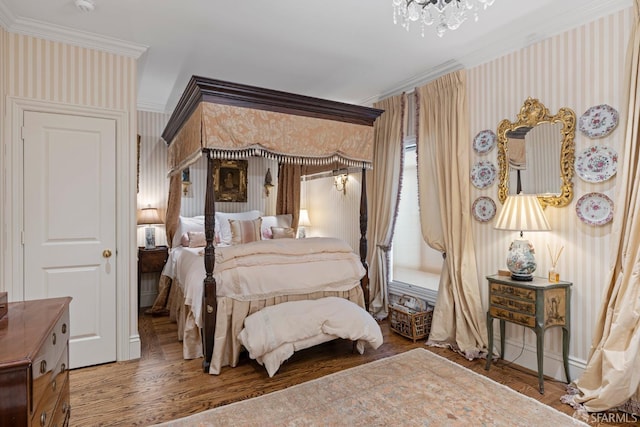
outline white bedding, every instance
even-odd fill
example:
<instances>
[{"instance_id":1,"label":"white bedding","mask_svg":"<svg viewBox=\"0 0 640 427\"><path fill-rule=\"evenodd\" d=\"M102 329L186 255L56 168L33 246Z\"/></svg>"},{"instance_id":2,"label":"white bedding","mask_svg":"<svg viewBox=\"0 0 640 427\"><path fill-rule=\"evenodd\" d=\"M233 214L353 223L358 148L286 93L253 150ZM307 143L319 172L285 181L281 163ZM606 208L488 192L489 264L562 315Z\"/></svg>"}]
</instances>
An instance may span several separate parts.
<instances>
[{"instance_id":1,"label":"white bedding","mask_svg":"<svg viewBox=\"0 0 640 427\"><path fill-rule=\"evenodd\" d=\"M320 291L344 291L353 287L365 273L360 260L351 250L350 246L340 239L328 238L310 238L306 239L283 239L258 241L241 245L215 248L216 260L214 270L218 297L228 297L238 300L244 301L296 294L304 294ZM205 272L202 248L193 248L179 247L172 251L171 263L176 264L173 268L175 277L182 288L186 305L190 306L197 326L203 327L201 310Z\"/></svg>"},{"instance_id":2,"label":"white bedding","mask_svg":"<svg viewBox=\"0 0 640 427\"><path fill-rule=\"evenodd\" d=\"M381 329L373 317L358 305L345 299L336 297L327 297L322 299L289 302L267 307L248 316L244 322L244 327L237 338L249 352L250 357L266 367L270 378L276 373L282 363L290 357L295 351L337 338L342 338L356 341L356 347L359 353L363 354L366 342L374 349L378 348L383 342Z\"/></svg>"}]
</instances>

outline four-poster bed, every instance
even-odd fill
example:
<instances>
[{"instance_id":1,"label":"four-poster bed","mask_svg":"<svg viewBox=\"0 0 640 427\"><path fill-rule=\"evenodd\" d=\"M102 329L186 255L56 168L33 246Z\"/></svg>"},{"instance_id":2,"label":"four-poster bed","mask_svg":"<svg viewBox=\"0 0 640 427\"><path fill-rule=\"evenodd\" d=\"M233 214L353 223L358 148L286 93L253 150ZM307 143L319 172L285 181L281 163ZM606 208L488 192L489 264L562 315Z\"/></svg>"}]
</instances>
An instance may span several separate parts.
<instances>
[{"instance_id":1,"label":"four-poster bed","mask_svg":"<svg viewBox=\"0 0 640 427\"><path fill-rule=\"evenodd\" d=\"M232 338L217 330L227 314L218 310L227 310L214 275L214 268L221 255L216 253L214 228L216 221L213 168L215 159L236 159L251 156L263 156L275 159L282 165L296 165L318 171L335 169L336 165L362 168L360 211L360 228L359 259L363 273L358 275L357 296L348 296L325 289L307 299L313 299L328 295L339 295L365 305L368 310L369 297L367 263L367 218L366 169L370 168L373 152L373 124L381 110L205 78L193 76L183 94L162 135L163 140L168 144L170 188L166 222L168 241L172 242L179 216L181 171L203 155L207 158L207 180L204 209L204 229L206 240L203 263L205 272L200 324L204 357L203 366L205 372L219 373L220 366L228 363L233 366L238 351L214 349L236 339L235 329ZM263 305L279 304L280 298L272 298ZM246 310L239 316L242 321L254 307ZM298 212L279 212L292 214L296 225ZM237 318L228 323L238 323ZM307 298L298 296L292 300ZM278 297L287 292L281 291Z\"/></svg>"}]
</instances>

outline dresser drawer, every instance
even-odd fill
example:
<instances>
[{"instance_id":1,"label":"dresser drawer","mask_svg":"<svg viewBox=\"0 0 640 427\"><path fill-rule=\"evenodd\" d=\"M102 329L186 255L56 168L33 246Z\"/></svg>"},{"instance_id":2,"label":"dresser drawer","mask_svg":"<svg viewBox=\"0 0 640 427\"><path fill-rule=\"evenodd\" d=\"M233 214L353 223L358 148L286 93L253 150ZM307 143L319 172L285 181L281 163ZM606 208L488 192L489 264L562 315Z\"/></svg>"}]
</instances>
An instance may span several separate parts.
<instances>
[{"instance_id":1,"label":"dresser drawer","mask_svg":"<svg viewBox=\"0 0 640 427\"><path fill-rule=\"evenodd\" d=\"M69 329L69 311L66 310L46 337L42 346L34 359L34 362L32 366L33 390L32 402L33 408L38 407L39 403L54 379L60 372L68 370L68 351Z\"/></svg>"},{"instance_id":2,"label":"dresser drawer","mask_svg":"<svg viewBox=\"0 0 640 427\"><path fill-rule=\"evenodd\" d=\"M499 319L507 320L511 322L530 327L535 327L535 316L530 316L523 314L492 306L489 311L492 316Z\"/></svg>"},{"instance_id":3,"label":"dresser drawer","mask_svg":"<svg viewBox=\"0 0 640 427\"><path fill-rule=\"evenodd\" d=\"M68 386L68 373L66 370L63 374L59 375L49 384L49 388L45 391L39 404L33 413L31 426L54 426L53 422L57 417L56 412L59 405L62 409L60 401L68 401L69 397Z\"/></svg>"},{"instance_id":4,"label":"dresser drawer","mask_svg":"<svg viewBox=\"0 0 640 427\"><path fill-rule=\"evenodd\" d=\"M498 295L491 295L491 299L490 301L492 305L509 310L513 310L525 313L530 315L535 316L535 302L531 302L514 299Z\"/></svg>"},{"instance_id":5,"label":"dresser drawer","mask_svg":"<svg viewBox=\"0 0 640 427\"><path fill-rule=\"evenodd\" d=\"M140 255L143 259L139 266L140 273L150 273L162 271L163 268L168 258L168 254L166 250L142 250Z\"/></svg>"},{"instance_id":6,"label":"dresser drawer","mask_svg":"<svg viewBox=\"0 0 640 427\"><path fill-rule=\"evenodd\" d=\"M496 283L490 283L490 294L494 295L498 295L512 297L534 302L536 298L535 291L530 289L526 289L508 285Z\"/></svg>"},{"instance_id":7,"label":"dresser drawer","mask_svg":"<svg viewBox=\"0 0 640 427\"><path fill-rule=\"evenodd\" d=\"M67 426L69 422L70 414L71 410L69 394L69 381L66 381L62 390L61 397L58 401L54 411L52 421L50 425L53 427L60 427Z\"/></svg>"}]
</instances>

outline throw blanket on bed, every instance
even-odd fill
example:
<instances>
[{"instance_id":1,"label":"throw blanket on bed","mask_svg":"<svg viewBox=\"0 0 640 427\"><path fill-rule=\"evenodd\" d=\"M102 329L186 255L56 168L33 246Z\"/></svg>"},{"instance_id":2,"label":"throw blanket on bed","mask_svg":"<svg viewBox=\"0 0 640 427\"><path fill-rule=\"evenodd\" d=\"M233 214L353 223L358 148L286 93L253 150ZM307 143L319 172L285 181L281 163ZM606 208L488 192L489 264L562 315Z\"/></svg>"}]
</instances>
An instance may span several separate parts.
<instances>
[{"instance_id":1,"label":"throw blanket on bed","mask_svg":"<svg viewBox=\"0 0 640 427\"><path fill-rule=\"evenodd\" d=\"M270 377L276 373L282 363L290 357L295 351L337 338L342 338L356 341L356 347L359 353L363 355L365 342L375 349L382 345L383 339L381 329L373 317L358 305L343 298L327 297L319 299L289 302L267 307L247 317L238 338L248 351L250 356L266 368Z\"/></svg>"}]
</instances>

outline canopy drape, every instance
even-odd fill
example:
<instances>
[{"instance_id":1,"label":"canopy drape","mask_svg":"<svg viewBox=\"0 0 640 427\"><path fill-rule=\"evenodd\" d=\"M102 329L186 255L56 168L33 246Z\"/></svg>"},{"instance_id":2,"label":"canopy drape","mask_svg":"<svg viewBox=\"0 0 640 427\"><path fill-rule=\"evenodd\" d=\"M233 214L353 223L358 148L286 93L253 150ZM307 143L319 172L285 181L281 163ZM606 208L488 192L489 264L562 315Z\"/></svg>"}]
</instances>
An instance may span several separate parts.
<instances>
[{"instance_id":1,"label":"canopy drape","mask_svg":"<svg viewBox=\"0 0 640 427\"><path fill-rule=\"evenodd\" d=\"M629 93L624 147L620 157L622 161L616 184L617 190L612 235L612 267L607 278L608 285L599 315L588 362L583 374L575 383L581 394L574 397L575 401L582 404L589 412L607 410L623 404L631 398L635 399L635 409L640 410L640 283L640 110L640 0L635 0L635 20L627 52L625 93Z\"/></svg>"},{"instance_id":2,"label":"canopy drape","mask_svg":"<svg viewBox=\"0 0 640 427\"><path fill-rule=\"evenodd\" d=\"M469 179L470 164L469 141L469 116L466 92L466 72L461 70L442 77L416 90L418 113L417 151L418 159L418 186L421 228L423 236L429 246L446 254L442 271L429 339L430 344L450 346L464 354L468 358L478 357L487 347L487 329L481 301L472 233Z\"/></svg>"}]
</instances>

